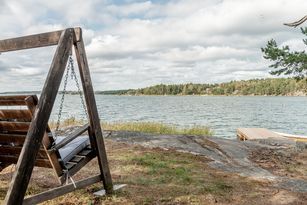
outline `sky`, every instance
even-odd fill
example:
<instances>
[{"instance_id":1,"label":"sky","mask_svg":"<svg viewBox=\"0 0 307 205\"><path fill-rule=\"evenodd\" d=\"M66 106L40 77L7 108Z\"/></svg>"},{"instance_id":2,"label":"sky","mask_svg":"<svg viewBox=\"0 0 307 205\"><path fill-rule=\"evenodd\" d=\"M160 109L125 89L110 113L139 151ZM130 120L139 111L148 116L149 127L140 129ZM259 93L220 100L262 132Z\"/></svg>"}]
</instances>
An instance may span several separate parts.
<instances>
[{"instance_id":1,"label":"sky","mask_svg":"<svg viewBox=\"0 0 307 205\"><path fill-rule=\"evenodd\" d=\"M260 48L265 46L267 41L273 38L281 45L289 45L293 49L302 50L306 49L302 41L302 35L298 28L285 27L282 23L295 21L307 14L307 0L156 0L148 1L136 0L64 0L0 0L0 39L9 38L63 29L69 27L82 27L90 69L95 90L106 90L138 88L162 83L166 84L189 83L216 83L228 81L270 77L268 67L270 63L263 58ZM56 46L0 54L0 92L10 91L41 90L51 63ZM69 84L69 89L76 90L72 80Z\"/></svg>"}]
</instances>

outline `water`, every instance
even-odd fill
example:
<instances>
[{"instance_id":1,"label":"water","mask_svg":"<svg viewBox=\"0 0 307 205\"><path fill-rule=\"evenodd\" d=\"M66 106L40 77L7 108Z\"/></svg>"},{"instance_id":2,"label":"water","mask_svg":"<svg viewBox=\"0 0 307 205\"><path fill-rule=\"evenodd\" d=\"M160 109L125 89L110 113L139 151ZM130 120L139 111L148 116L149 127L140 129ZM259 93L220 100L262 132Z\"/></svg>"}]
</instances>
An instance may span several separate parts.
<instances>
[{"instance_id":1,"label":"water","mask_svg":"<svg viewBox=\"0 0 307 205\"><path fill-rule=\"evenodd\" d=\"M124 121L151 121L160 122L177 125L182 127L194 125L205 125L213 129L215 136L227 138L236 138L236 129L240 127L262 127L282 132L307 135L307 97L277 97L255 96L180 96L123 96L97 95L96 98L100 118L104 121L113 122ZM67 95L65 101L63 113L63 118L73 117L80 118L84 117L84 113L78 95ZM58 109L58 101L52 115L52 119L56 119L56 113Z\"/></svg>"}]
</instances>

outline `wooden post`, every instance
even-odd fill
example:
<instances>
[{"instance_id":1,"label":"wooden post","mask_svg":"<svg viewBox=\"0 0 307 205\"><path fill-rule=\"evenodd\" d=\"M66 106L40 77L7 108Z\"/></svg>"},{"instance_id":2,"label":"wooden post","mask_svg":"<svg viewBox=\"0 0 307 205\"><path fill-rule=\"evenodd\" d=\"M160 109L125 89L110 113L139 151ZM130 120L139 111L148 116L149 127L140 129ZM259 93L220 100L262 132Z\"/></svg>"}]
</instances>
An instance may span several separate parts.
<instances>
[{"instance_id":1,"label":"wooden post","mask_svg":"<svg viewBox=\"0 0 307 205\"><path fill-rule=\"evenodd\" d=\"M62 78L67 62L70 50L71 50L72 46L74 31L73 29L67 29L62 32L57 49L52 62L47 78L45 83L33 118L28 131L26 139L16 166L16 170L14 174L4 202L4 204L15 205L22 204L24 197L35 162L36 157L38 152L41 145L42 139L47 127L47 125L50 115Z\"/></svg>"},{"instance_id":2,"label":"wooden post","mask_svg":"<svg viewBox=\"0 0 307 205\"><path fill-rule=\"evenodd\" d=\"M111 194L113 191L113 185L111 176L108 164L107 156L105 148L104 141L102 134L101 126L96 104L95 97L93 89L86 55L85 50L84 43L82 37L82 32L81 28L77 28L79 29L75 29L75 34L79 34L75 37L76 41L74 45L80 73L83 89L87 107L91 127L90 131L92 136L94 136L95 142L94 144L98 159L100 169L103 183L105 189L107 194Z\"/></svg>"}]
</instances>

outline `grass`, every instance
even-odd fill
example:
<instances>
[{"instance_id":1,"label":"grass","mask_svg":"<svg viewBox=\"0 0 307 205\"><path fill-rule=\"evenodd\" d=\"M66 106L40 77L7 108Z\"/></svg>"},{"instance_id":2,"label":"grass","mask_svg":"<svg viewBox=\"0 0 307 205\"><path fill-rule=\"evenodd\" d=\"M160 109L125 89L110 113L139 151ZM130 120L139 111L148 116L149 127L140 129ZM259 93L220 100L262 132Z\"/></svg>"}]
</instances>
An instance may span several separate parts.
<instances>
[{"instance_id":1,"label":"grass","mask_svg":"<svg viewBox=\"0 0 307 205\"><path fill-rule=\"evenodd\" d=\"M156 184L176 181L182 185L190 183L192 179L191 179L190 175L191 171L190 168L185 167L180 165L180 163L176 160L172 159L168 159L162 156L163 155L158 156L151 153L147 153L142 156L137 156L133 157L129 160L136 165L140 166L144 169L145 173L149 175L153 175L158 176L153 180L149 179L151 180L145 181L147 180L142 179L142 183L143 185L148 184Z\"/></svg>"},{"instance_id":2,"label":"grass","mask_svg":"<svg viewBox=\"0 0 307 205\"><path fill-rule=\"evenodd\" d=\"M63 128L67 127L74 126L82 125L86 123L84 120L78 119L74 117L71 117L61 121L60 124L60 128L65 127ZM57 122L55 120L51 120L49 123L49 126L53 129L55 129L57 125Z\"/></svg>"},{"instance_id":3,"label":"grass","mask_svg":"<svg viewBox=\"0 0 307 205\"><path fill-rule=\"evenodd\" d=\"M102 127L107 130L117 130L134 131L147 133L158 134L172 134L177 135L175 134L182 135L195 135L212 136L213 132L210 128L206 126L202 126L198 125L184 128L180 128L176 126L172 125L165 124L157 122L117 122L113 123L105 122L107 123L102 123Z\"/></svg>"},{"instance_id":4,"label":"grass","mask_svg":"<svg viewBox=\"0 0 307 205\"><path fill-rule=\"evenodd\" d=\"M113 180L115 184L127 184L127 187L115 192L113 196L99 197L95 196L91 193L100 189L102 185L98 183L89 187L68 194L42 204L48 205L63 204L105 204L109 205L122 204L180 204L178 205L198 204L270 204L270 201L276 190L267 183L263 183L251 180L234 174L224 173L211 168L207 165L208 159L202 156L196 156L191 154L175 152L171 150L153 149L106 140L106 145L109 162ZM28 193L32 194L46 190L57 185L51 169L39 168L35 168L31 178L31 182L28 188ZM93 160L76 175L73 180L95 175L99 173L98 165L96 160ZM4 198L11 176L10 174L4 175L0 175L0 203ZM303 192L296 201L303 202L305 197Z\"/></svg>"},{"instance_id":5,"label":"grass","mask_svg":"<svg viewBox=\"0 0 307 205\"><path fill-rule=\"evenodd\" d=\"M211 136L214 134L212 130L208 127L206 126L196 125L188 127L182 128L172 125L162 123L158 122L102 122L101 124L104 130L127 131L132 131L148 133L156 134L183 135L192 135L207 136ZM86 123L82 120L77 119L73 117L71 117L61 122L60 126L63 127L73 126L85 124ZM54 129L56 126L56 122L53 121L49 123L50 127Z\"/></svg>"}]
</instances>

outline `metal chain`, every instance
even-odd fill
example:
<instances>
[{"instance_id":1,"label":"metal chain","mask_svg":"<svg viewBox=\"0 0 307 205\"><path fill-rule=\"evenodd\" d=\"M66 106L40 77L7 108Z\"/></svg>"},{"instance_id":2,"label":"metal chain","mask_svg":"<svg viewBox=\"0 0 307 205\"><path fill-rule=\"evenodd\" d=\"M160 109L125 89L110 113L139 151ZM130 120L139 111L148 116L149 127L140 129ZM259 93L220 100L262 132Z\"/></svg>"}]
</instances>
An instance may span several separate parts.
<instances>
[{"instance_id":1,"label":"metal chain","mask_svg":"<svg viewBox=\"0 0 307 205\"><path fill-rule=\"evenodd\" d=\"M88 116L88 115L85 103L82 92L80 86L76 73L74 67L74 62L72 56L70 56L69 59L71 71L71 76L75 81L76 86L79 94L81 103L83 108L84 113L85 113L87 121L89 119Z\"/></svg>"},{"instance_id":2,"label":"metal chain","mask_svg":"<svg viewBox=\"0 0 307 205\"><path fill-rule=\"evenodd\" d=\"M64 87L62 93L59 109L57 121L56 125L55 136L55 140L57 137L57 133L58 135L61 119L64 103L65 96L67 92L66 90L68 81L69 72L71 71L71 79L74 79L76 84L77 89L79 94L82 106L87 119L88 121L88 115L85 103L77 76L74 67L74 62L71 54L69 57L69 61L67 66L67 70L64 79Z\"/></svg>"},{"instance_id":3,"label":"metal chain","mask_svg":"<svg viewBox=\"0 0 307 205\"><path fill-rule=\"evenodd\" d=\"M57 137L57 135L59 131L60 124L61 118L64 102L66 91L68 79L70 68L71 70L70 62L67 67L67 69L64 79L64 85L61 98L60 103L57 119L56 127L55 132L55 140Z\"/></svg>"}]
</instances>

